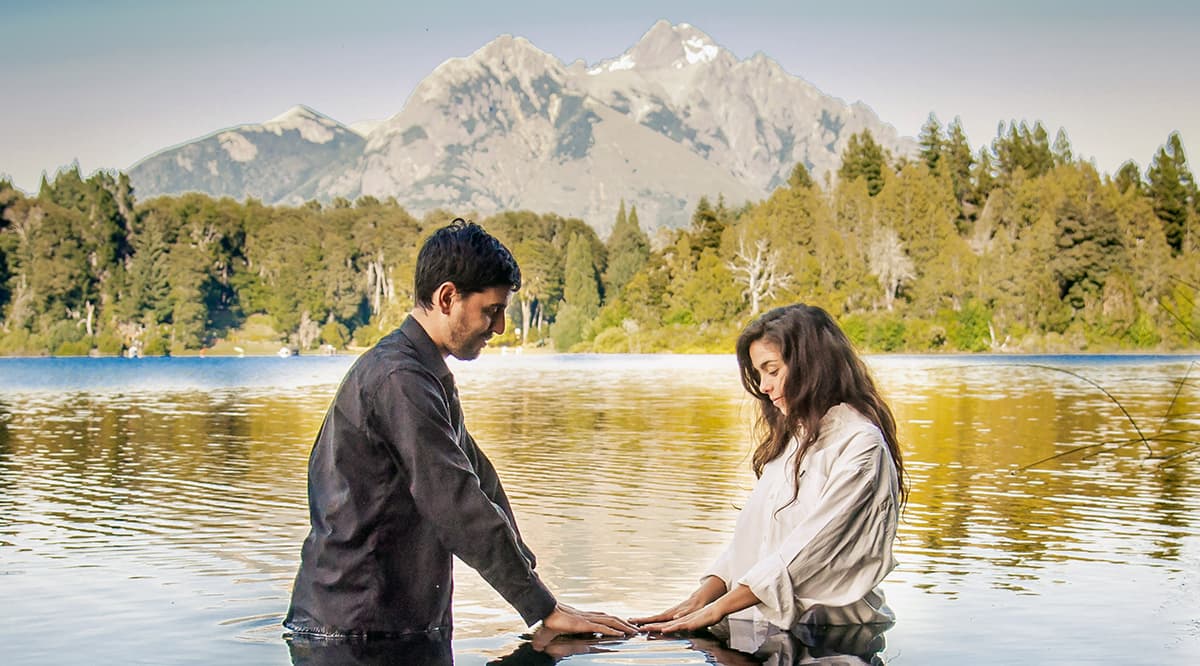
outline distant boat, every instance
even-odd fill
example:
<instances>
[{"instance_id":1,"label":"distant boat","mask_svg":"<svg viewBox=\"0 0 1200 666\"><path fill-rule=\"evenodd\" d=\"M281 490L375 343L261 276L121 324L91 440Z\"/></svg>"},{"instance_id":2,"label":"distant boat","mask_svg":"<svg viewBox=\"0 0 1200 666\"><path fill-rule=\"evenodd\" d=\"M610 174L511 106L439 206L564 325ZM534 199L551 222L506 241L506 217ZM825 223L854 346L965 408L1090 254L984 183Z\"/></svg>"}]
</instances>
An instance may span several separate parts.
<instances>
[{"instance_id":1,"label":"distant boat","mask_svg":"<svg viewBox=\"0 0 1200 666\"><path fill-rule=\"evenodd\" d=\"M282 358L286 358L298 355L298 350L294 350L286 346L283 346L278 350L277 355Z\"/></svg>"}]
</instances>

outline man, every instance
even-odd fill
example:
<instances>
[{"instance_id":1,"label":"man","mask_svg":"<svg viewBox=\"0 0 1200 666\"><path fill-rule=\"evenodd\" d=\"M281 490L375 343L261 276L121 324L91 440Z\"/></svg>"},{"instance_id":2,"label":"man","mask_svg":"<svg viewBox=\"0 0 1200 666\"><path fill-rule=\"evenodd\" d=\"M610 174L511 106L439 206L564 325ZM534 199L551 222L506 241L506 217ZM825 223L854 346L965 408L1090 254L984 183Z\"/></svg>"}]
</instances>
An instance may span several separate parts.
<instances>
[{"instance_id":1,"label":"man","mask_svg":"<svg viewBox=\"0 0 1200 666\"><path fill-rule=\"evenodd\" d=\"M285 626L298 634L357 638L421 636L447 641L451 634L452 555L472 567L515 608L529 625L541 621L546 629L564 633L596 632L615 636L637 632L634 626L606 614L579 611L558 603L534 571L535 557L520 537L510 505L494 469L465 428L453 377L444 360L447 354L466 361L477 357L492 335L504 332L506 309L513 292L520 287L520 270L508 250L479 226L460 219L434 233L421 248L416 264L414 309L404 323L356 361L340 385L310 454L308 487L311 529L304 543Z\"/></svg>"}]
</instances>

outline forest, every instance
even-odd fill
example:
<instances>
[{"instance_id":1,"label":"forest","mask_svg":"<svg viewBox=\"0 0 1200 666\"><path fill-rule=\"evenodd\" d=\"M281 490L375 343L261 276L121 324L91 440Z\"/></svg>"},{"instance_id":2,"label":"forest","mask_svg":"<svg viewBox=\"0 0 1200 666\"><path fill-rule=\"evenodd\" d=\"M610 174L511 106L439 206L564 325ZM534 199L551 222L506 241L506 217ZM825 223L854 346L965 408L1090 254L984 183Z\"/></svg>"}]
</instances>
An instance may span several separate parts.
<instances>
[{"instance_id":1,"label":"forest","mask_svg":"<svg viewBox=\"0 0 1200 666\"><path fill-rule=\"evenodd\" d=\"M283 345L298 351L363 349L397 326L412 306L412 277L417 249L427 233L459 216L477 221L511 248L523 271L523 283L509 311L509 329L491 344L579 352L729 352L741 327L772 306L799 301L820 305L834 315L859 347L869 352L1073 352L1195 349L1200 338L1199 194L1178 134L1171 134L1142 170L1132 159L1111 176L1075 156L1063 129L1051 140L1042 123L1002 122L992 143L974 152L957 119L944 127L932 114L919 135L919 153L909 157L888 155L867 131L850 137L839 170L818 182L800 162L786 184L758 202L726 202L719 191L699 201L686 228L660 228L639 218L633 194L602 226L545 212L509 211L481 218L468 211L435 210L416 217L394 199L337 199L289 207L189 194L138 201L125 173L100 171L85 179L77 165L44 179L35 197L0 179L0 355L218 354L271 352ZM593 226L612 228L602 239Z\"/></svg>"}]
</instances>

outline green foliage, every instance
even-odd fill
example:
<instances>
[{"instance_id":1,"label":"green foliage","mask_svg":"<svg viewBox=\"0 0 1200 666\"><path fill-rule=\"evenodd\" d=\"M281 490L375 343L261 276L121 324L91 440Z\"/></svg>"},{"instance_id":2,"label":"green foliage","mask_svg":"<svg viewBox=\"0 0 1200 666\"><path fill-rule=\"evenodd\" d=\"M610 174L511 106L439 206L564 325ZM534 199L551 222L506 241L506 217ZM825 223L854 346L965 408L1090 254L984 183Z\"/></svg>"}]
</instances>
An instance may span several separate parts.
<instances>
[{"instance_id":1,"label":"green foliage","mask_svg":"<svg viewBox=\"0 0 1200 666\"><path fill-rule=\"evenodd\" d=\"M842 162L838 173L839 179L848 182L861 178L866 182L869 195L873 197L879 193L884 184L883 173L888 164L888 158L883 148L874 139L870 131L865 129L860 133L852 134L842 155Z\"/></svg>"},{"instance_id":2,"label":"green foliage","mask_svg":"<svg viewBox=\"0 0 1200 666\"><path fill-rule=\"evenodd\" d=\"M889 164L889 157L867 132L851 136L833 189L815 183L803 162L797 163L787 183L764 200L731 210L720 196L700 199L686 230L659 230L653 250L634 208L622 205L606 243L583 220L527 211L505 211L480 222L512 250L522 268L523 284L510 310L510 327L496 344L553 345L560 350L622 352L729 352L739 331L757 311L799 300L829 309L855 343L870 351L1047 351L1193 348L1200 343L1199 272L1195 232L1200 197L1176 134L1157 152L1145 179L1131 161L1110 179L1076 158L1063 130L1052 144L1040 122L1002 124L995 140L973 155L958 119L943 129L932 115L922 132L920 158ZM391 197L272 207L193 194L135 202L126 176L99 172L85 179L74 166L44 181L37 197L27 197L0 179L0 354L116 354L135 345L145 354L186 353L207 347L256 353L291 346L367 347L395 328L410 309L416 248L428 233L457 215L440 209L415 219Z\"/></svg>"},{"instance_id":3,"label":"green foliage","mask_svg":"<svg viewBox=\"0 0 1200 666\"><path fill-rule=\"evenodd\" d=\"M635 274L645 266L650 254L649 240L645 232L640 228L635 205L627 218L623 200L615 224L607 243L608 265L604 275L605 295L610 298L615 298Z\"/></svg>"},{"instance_id":4,"label":"green foliage","mask_svg":"<svg viewBox=\"0 0 1200 666\"><path fill-rule=\"evenodd\" d=\"M572 235L567 247L563 298L564 304L558 313L551 333L556 347L559 351L568 351L576 344L591 337L590 321L599 313L600 300L594 256L585 237L577 233Z\"/></svg>"},{"instance_id":5,"label":"green foliage","mask_svg":"<svg viewBox=\"0 0 1200 666\"><path fill-rule=\"evenodd\" d=\"M950 320L945 329L946 341L955 349L962 351L979 352L988 350L991 345L991 336L990 331L991 313L984 304L976 300L972 300L957 312L943 312L943 318Z\"/></svg>"},{"instance_id":6,"label":"green foliage","mask_svg":"<svg viewBox=\"0 0 1200 666\"><path fill-rule=\"evenodd\" d=\"M936 173L946 147L946 139L943 135L941 125L934 114L931 112L926 122L922 127L918 137L919 153L929 170Z\"/></svg>"},{"instance_id":7,"label":"green foliage","mask_svg":"<svg viewBox=\"0 0 1200 666\"><path fill-rule=\"evenodd\" d=\"M809 170L804 162L797 162L792 171L787 182L789 188L796 189L805 189L815 187L815 182L812 178Z\"/></svg>"},{"instance_id":8,"label":"green foliage","mask_svg":"<svg viewBox=\"0 0 1200 666\"><path fill-rule=\"evenodd\" d=\"M1131 190L1136 194L1143 194L1145 190L1145 185L1142 180L1140 171L1136 163L1132 160L1128 160L1121 165L1115 178L1115 183L1118 190L1123 194Z\"/></svg>"},{"instance_id":9,"label":"green foliage","mask_svg":"<svg viewBox=\"0 0 1200 666\"><path fill-rule=\"evenodd\" d=\"M1153 204L1155 214L1160 219L1170 247L1177 254L1183 251L1190 236L1194 233L1191 229L1195 213L1193 209L1196 198L1196 184L1188 166L1179 134L1175 132L1170 135L1166 144L1158 150L1148 172L1148 192Z\"/></svg>"},{"instance_id":10,"label":"green foliage","mask_svg":"<svg viewBox=\"0 0 1200 666\"><path fill-rule=\"evenodd\" d=\"M697 254L705 249L716 249L720 247L721 237L726 226L726 216L723 204L718 208L714 208L707 197L701 197L693 214L689 231L693 240L693 249Z\"/></svg>"},{"instance_id":11,"label":"green foliage","mask_svg":"<svg viewBox=\"0 0 1200 666\"><path fill-rule=\"evenodd\" d=\"M169 356L171 352L171 347L169 339L161 335L161 332L157 331L152 336L147 339L144 346L141 350L142 356Z\"/></svg>"},{"instance_id":12,"label":"green foliage","mask_svg":"<svg viewBox=\"0 0 1200 666\"><path fill-rule=\"evenodd\" d=\"M118 356L122 354L124 347L123 343L120 337L114 333L108 332L96 336L96 349L99 354L105 356Z\"/></svg>"},{"instance_id":13,"label":"green foliage","mask_svg":"<svg viewBox=\"0 0 1200 666\"><path fill-rule=\"evenodd\" d=\"M351 339L349 330L345 325L336 321L329 321L321 328L320 339L322 343L331 345L339 349L345 348Z\"/></svg>"},{"instance_id":14,"label":"green foliage","mask_svg":"<svg viewBox=\"0 0 1200 666\"><path fill-rule=\"evenodd\" d=\"M1055 154L1050 144L1048 135L1043 125L1039 121L1031 128L1024 122L1018 123L1014 121L1006 127L1005 123L1000 123L992 148L994 153L999 177L1002 183L1011 183L1019 171L1026 177L1035 178L1048 173L1055 165Z\"/></svg>"}]
</instances>

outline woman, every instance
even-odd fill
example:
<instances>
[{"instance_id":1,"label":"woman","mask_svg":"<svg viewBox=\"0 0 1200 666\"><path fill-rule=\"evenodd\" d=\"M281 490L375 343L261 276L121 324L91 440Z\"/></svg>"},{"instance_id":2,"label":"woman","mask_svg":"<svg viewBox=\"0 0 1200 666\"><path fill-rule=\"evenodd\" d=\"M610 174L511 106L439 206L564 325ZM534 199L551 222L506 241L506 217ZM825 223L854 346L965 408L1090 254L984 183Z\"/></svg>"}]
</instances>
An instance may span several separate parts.
<instances>
[{"instance_id":1,"label":"woman","mask_svg":"<svg viewBox=\"0 0 1200 666\"><path fill-rule=\"evenodd\" d=\"M648 631L672 632L706 628L733 614L736 618L762 619L785 629L799 623L836 625L894 621L878 585L896 564L892 552L899 511L907 495L894 418L848 339L824 309L800 304L772 310L750 324L737 341L737 355L743 386L760 403L759 428L761 440L753 454L753 470L759 479L737 521L732 542L702 578L700 587L684 601L658 615L632 620Z\"/></svg>"}]
</instances>

